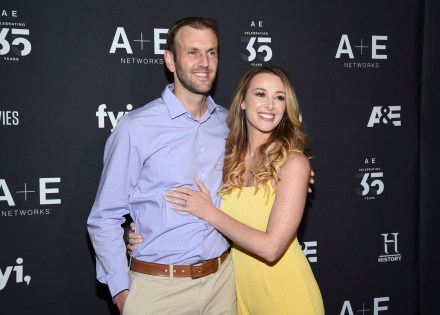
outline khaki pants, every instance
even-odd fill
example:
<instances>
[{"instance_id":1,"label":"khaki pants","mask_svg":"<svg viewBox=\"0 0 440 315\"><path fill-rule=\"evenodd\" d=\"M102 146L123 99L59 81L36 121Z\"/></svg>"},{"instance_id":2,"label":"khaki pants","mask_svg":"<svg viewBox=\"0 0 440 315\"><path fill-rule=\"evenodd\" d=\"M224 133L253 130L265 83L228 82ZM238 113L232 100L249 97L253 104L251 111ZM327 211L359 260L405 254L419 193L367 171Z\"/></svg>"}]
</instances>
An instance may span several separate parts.
<instances>
[{"instance_id":1,"label":"khaki pants","mask_svg":"<svg viewBox=\"0 0 440 315\"><path fill-rule=\"evenodd\" d=\"M123 311L123 315L165 315L169 314L176 315L235 315L237 311L234 272L231 256L229 255L216 273L197 279L154 276L144 274L131 271L131 274L133 282Z\"/></svg>"}]
</instances>

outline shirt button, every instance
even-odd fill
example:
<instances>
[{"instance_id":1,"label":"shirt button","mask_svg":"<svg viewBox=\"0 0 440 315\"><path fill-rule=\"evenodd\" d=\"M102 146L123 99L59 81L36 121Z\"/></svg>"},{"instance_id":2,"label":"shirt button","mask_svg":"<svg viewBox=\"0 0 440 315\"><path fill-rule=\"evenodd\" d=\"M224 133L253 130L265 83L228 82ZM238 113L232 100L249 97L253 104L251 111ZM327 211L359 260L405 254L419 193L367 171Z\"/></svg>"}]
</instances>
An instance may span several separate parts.
<instances>
[{"instance_id":1,"label":"shirt button","mask_svg":"<svg viewBox=\"0 0 440 315\"><path fill-rule=\"evenodd\" d=\"M201 173L201 177L205 177L205 173Z\"/></svg>"},{"instance_id":2,"label":"shirt button","mask_svg":"<svg viewBox=\"0 0 440 315\"><path fill-rule=\"evenodd\" d=\"M204 152L205 150L205 148L201 148L201 150L199 151Z\"/></svg>"}]
</instances>

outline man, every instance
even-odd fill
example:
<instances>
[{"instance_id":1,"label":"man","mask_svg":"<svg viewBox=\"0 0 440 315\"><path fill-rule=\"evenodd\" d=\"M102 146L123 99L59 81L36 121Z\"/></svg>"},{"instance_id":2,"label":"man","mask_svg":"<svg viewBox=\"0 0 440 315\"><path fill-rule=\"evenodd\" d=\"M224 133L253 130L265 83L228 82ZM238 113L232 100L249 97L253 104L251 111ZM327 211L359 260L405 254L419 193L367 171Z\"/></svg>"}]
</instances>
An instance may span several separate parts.
<instances>
[{"instance_id":1,"label":"man","mask_svg":"<svg viewBox=\"0 0 440 315\"><path fill-rule=\"evenodd\" d=\"M191 215L172 210L171 205L165 202L165 194L174 187L181 186L194 187L194 178L201 179L212 193L212 198L218 207L220 200L216 193L221 183L225 141L228 131L225 120L227 112L223 107L216 105L208 94L216 77L218 61L218 32L214 20L199 18L187 18L177 22L169 29L166 50L164 56L166 66L173 75L174 83L167 86L159 98L121 118L106 144L104 156L104 167L95 202L88 219L88 230L97 256L97 277L100 282L107 283L113 298L119 309L124 315L139 314L236 314L235 286L232 262L228 252L229 244L221 234L205 222ZM132 254L131 273L128 269L122 225L125 214L130 214L136 225L136 232L142 234L143 242Z\"/></svg>"}]
</instances>

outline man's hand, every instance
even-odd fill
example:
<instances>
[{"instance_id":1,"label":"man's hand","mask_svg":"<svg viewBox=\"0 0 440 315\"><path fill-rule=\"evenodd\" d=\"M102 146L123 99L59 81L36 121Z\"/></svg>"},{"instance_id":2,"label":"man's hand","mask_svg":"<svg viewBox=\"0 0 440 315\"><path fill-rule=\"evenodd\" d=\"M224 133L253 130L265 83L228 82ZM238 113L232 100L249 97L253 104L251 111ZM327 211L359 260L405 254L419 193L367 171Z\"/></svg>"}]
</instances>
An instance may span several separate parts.
<instances>
[{"instance_id":1,"label":"man's hand","mask_svg":"<svg viewBox=\"0 0 440 315\"><path fill-rule=\"evenodd\" d=\"M129 290L124 290L114 296L114 300L121 314L123 313L123 311L127 297L129 293Z\"/></svg>"}]
</instances>

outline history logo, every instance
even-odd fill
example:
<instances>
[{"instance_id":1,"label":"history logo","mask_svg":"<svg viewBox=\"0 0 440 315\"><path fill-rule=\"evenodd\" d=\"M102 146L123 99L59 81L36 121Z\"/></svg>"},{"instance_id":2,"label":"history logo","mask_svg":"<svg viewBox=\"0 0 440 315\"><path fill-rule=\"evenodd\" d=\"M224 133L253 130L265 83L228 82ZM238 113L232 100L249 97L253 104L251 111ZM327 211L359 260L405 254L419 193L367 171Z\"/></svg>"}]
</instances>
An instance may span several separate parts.
<instances>
[{"instance_id":1,"label":"history logo","mask_svg":"<svg viewBox=\"0 0 440 315\"><path fill-rule=\"evenodd\" d=\"M378 258L378 262L400 262L402 258L402 256L399 252L398 245L398 237L399 233L395 232L397 233L387 233L381 234L382 238L382 251L379 257Z\"/></svg>"}]
</instances>

